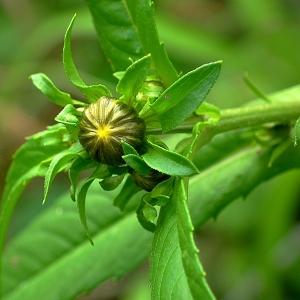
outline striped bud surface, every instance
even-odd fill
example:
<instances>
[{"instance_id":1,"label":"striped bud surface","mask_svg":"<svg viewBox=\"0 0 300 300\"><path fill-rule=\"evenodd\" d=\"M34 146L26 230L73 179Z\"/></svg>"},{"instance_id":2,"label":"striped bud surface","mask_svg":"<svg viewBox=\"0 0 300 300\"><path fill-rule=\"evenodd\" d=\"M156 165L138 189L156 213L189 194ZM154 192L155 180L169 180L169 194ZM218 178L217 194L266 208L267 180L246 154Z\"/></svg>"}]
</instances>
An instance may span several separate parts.
<instances>
[{"instance_id":1,"label":"striped bud surface","mask_svg":"<svg viewBox=\"0 0 300 300\"><path fill-rule=\"evenodd\" d=\"M101 97L100 99L90 105L84 110L80 125L79 140L82 145L93 159L106 164L117 165L124 163L122 159L123 152L122 147L122 141L126 142L138 150L143 145L145 132L145 123L137 114L133 108L112 98L106 97Z\"/></svg>"}]
</instances>

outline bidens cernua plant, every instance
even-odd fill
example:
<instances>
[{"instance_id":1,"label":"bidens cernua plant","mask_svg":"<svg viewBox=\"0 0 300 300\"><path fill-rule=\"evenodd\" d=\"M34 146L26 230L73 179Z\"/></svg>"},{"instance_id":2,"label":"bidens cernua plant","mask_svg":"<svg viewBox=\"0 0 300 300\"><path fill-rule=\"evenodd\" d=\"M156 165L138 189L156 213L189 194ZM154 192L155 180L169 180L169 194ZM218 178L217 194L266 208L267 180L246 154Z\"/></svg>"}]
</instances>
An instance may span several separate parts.
<instances>
[{"instance_id":1,"label":"bidens cernua plant","mask_svg":"<svg viewBox=\"0 0 300 300\"><path fill-rule=\"evenodd\" d=\"M240 165L230 160L210 173L210 177L198 175L198 184L203 183L195 211L198 224L216 216L233 198L244 195L260 182L287 168L284 163L269 171L265 172L290 146L290 132L300 113L300 102L296 99L287 102L266 100L263 104L221 111L204 100L218 78L221 66L221 61L205 64L183 75L179 75L170 61L163 46L158 39L150 1L98 1L88 0L95 24L103 43L103 49L114 67L118 82L115 88L109 88L102 84L87 85L80 76L72 57L71 44L71 34L75 16L70 23L64 39L63 60L66 76L81 93L81 97L74 97L58 89L46 75L39 73L30 77L34 85L53 102L63 108L55 118L55 124L27 139L26 143L17 151L8 174L1 213L0 244L2 249L9 221L20 194L32 178L39 176L44 177L44 203L47 198L49 189L56 175L61 172L67 172L70 183L70 196L77 206L81 223L91 243L98 237L90 230L89 219L86 215L86 205L89 201L88 192L90 188L99 193L99 202L104 194L112 195L111 207L124 217L136 211L134 223L140 231L140 236L133 236L137 244L141 236L146 240L154 232L151 260L151 283L152 299L182 299L211 300L215 298L207 284L193 237L193 228L188 205L189 178L200 172L195 164L200 148L210 142L215 135L233 130L247 129L247 145L265 144L258 149L251 149L247 156L239 155ZM73 299L79 294L94 287L105 279L119 276L128 272L147 255L146 245L131 252L132 240L125 238L132 233L113 230L113 243L121 241L109 262L104 264L107 269L114 268L98 279L99 270L94 272L86 285L77 284L66 292L63 287L54 287L60 298ZM32 299L31 292L37 292L48 284L48 276L33 284L34 290L24 283L20 291L21 299ZM84 257L84 272L68 272L69 283L79 282L83 273L91 271ZM114 12L117 30L106 19ZM124 258L128 262L122 262L123 254L128 250L129 255ZM56 280L57 274L50 272L49 278ZM97 218L102 219L103 211L98 211ZM79 263L75 254L71 264ZM252 172L249 179L244 177L246 172ZM230 165L234 176L230 177ZM283 98L293 93L286 92ZM209 166L209 161L201 162ZM292 153L289 158L297 157ZM219 156L211 159L217 161ZM26 290L30 296L26 298ZM107 9L110 13L103 13Z\"/></svg>"}]
</instances>

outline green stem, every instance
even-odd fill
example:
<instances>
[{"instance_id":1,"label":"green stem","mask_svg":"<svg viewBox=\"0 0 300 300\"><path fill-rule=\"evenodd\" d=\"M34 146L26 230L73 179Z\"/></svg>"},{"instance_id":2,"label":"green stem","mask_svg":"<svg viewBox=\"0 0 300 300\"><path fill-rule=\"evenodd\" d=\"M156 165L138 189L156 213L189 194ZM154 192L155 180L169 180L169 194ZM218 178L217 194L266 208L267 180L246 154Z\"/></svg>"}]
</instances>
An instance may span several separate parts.
<instances>
[{"instance_id":1,"label":"green stem","mask_svg":"<svg viewBox=\"0 0 300 300\"><path fill-rule=\"evenodd\" d=\"M268 104L253 105L239 108L227 109L221 111L221 117L219 122L215 125L208 126L211 133L213 135L237 129L259 126L268 123L285 123L296 120L300 115L300 101L289 101L285 102L280 102ZM166 133L166 134L181 133L191 133L195 123L203 120L203 116L198 116L191 119L191 123L180 126ZM160 129L154 128L147 131L148 134L163 134Z\"/></svg>"}]
</instances>

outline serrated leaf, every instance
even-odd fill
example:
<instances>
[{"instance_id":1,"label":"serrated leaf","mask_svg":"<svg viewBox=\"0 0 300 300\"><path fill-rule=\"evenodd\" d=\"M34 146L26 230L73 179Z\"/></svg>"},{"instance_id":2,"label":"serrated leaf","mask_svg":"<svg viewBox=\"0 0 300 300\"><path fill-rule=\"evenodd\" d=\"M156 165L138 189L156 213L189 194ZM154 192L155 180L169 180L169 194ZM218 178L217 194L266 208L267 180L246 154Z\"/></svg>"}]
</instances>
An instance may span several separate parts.
<instances>
[{"instance_id":1,"label":"serrated leaf","mask_svg":"<svg viewBox=\"0 0 300 300\"><path fill-rule=\"evenodd\" d=\"M114 70L119 71L126 69L131 63L130 59L134 61L145 55L143 48L135 28L131 21L126 5L123 0L117 0L113 1L109 0L86 0L93 18L94 22L100 41L100 43L109 62L111 63Z\"/></svg>"},{"instance_id":2,"label":"serrated leaf","mask_svg":"<svg viewBox=\"0 0 300 300\"><path fill-rule=\"evenodd\" d=\"M48 194L49 188L52 182L56 175L60 172L73 160L80 154L83 150L82 146L78 143L76 143L76 144L56 155L52 159L45 175L44 188L44 193L43 204L45 203Z\"/></svg>"},{"instance_id":3,"label":"serrated leaf","mask_svg":"<svg viewBox=\"0 0 300 300\"><path fill-rule=\"evenodd\" d=\"M99 183L103 190L110 191L116 189L122 182L124 178L124 174L120 175L114 176L112 176L104 179L99 182Z\"/></svg>"},{"instance_id":4,"label":"serrated leaf","mask_svg":"<svg viewBox=\"0 0 300 300\"><path fill-rule=\"evenodd\" d=\"M221 62L215 62L213 63L205 64L181 77L162 93L158 98L151 106L152 108L158 115L163 131L168 131L174 128L192 114L201 103L202 103L217 79L221 68Z\"/></svg>"},{"instance_id":5,"label":"serrated leaf","mask_svg":"<svg viewBox=\"0 0 300 300\"><path fill-rule=\"evenodd\" d=\"M118 194L114 199L113 204L117 207L122 211L125 209L128 203L134 195L141 191L141 188L138 187L133 180L131 176L128 176L122 188Z\"/></svg>"},{"instance_id":6,"label":"serrated leaf","mask_svg":"<svg viewBox=\"0 0 300 300\"><path fill-rule=\"evenodd\" d=\"M205 299L215 299L209 289L206 282L204 273L198 257L198 253L192 235L193 228L190 219L187 206L187 198L184 183L182 179L177 179L174 184L170 201L161 210L153 243L151 265L152 299L165 299L172 295L172 299Z\"/></svg>"},{"instance_id":7,"label":"serrated leaf","mask_svg":"<svg viewBox=\"0 0 300 300\"><path fill-rule=\"evenodd\" d=\"M55 85L45 74L41 73L36 73L38 74L34 74L29 77L37 88L54 103L61 106L64 106L68 104L78 103L78 101L73 99L69 94L58 89Z\"/></svg>"},{"instance_id":8,"label":"serrated leaf","mask_svg":"<svg viewBox=\"0 0 300 300\"><path fill-rule=\"evenodd\" d=\"M35 177L44 176L47 170L48 164L46 161L49 161L58 153L69 147L69 137L65 128L61 124L49 127L45 130L30 137L27 140L16 152L13 157L13 161L9 169L5 182L5 187L2 198L0 220L1 225L0 228L0 252L2 249L8 225L15 206L26 185Z\"/></svg>"},{"instance_id":9,"label":"serrated leaf","mask_svg":"<svg viewBox=\"0 0 300 300\"><path fill-rule=\"evenodd\" d=\"M177 227L179 243L181 249L182 257L181 255L185 275L192 295L194 299L215 299L206 281L205 277L205 273L199 259L199 252L196 246L193 235L194 228L191 220L188 205L187 193L187 189L188 179L185 184L184 179L177 179L174 186L173 195L170 201L174 201L173 205L177 206L176 207L177 221Z\"/></svg>"},{"instance_id":10,"label":"serrated leaf","mask_svg":"<svg viewBox=\"0 0 300 300\"><path fill-rule=\"evenodd\" d=\"M63 109L55 118L55 121L62 124L66 126L71 135L75 136L77 139L77 134L79 130L80 118L81 114L80 112L76 110L74 106L70 104L67 104Z\"/></svg>"},{"instance_id":11,"label":"serrated leaf","mask_svg":"<svg viewBox=\"0 0 300 300\"><path fill-rule=\"evenodd\" d=\"M142 44L144 48L146 53L150 53L157 72L160 77L167 87L174 82L178 77L178 75L174 67L170 61L166 52L163 44L160 43L154 18L153 2L146 0L126 0L126 3L134 24L136 27Z\"/></svg>"},{"instance_id":12,"label":"serrated leaf","mask_svg":"<svg viewBox=\"0 0 300 300\"><path fill-rule=\"evenodd\" d=\"M123 95L121 98L122 102L129 104L133 104L136 96L141 88L146 78L149 71L151 60L151 56L147 55L136 61L127 68L123 76L117 85L116 89L119 93Z\"/></svg>"},{"instance_id":13,"label":"serrated leaf","mask_svg":"<svg viewBox=\"0 0 300 300\"><path fill-rule=\"evenodd\" d=\"M151 171L151 169L145 162L141 157L134 154L129 154L127 155L123 155L122 157L128 166L135 170L138 174L145 175L149 174Z\"/></svg>"},{"instance_id":14,"label":"serrated leaf","mask_svg":"<svg viewBox=\"0 0 300 300\"><path fill-rule=\"evenodd\" d=\"M198 173L196 166L189 160L183 156L175 152L170 151L159 146L149 141L148 142L149 146L147 152L142 156L147 165L156 170L162 173L167 174L173 176L190 176Z\"/></svg>"},{"instance_id":15,"label":"serrated leaf","mask_svg":"<svg viewBox=\"0 0 300 300\"><path fill-rule=\"evenodd\" d=\"M87 85L81 78L73 60L72 54L71 43L71 36L73 25L76 17L76 13L70 23L68 27L65 35L63 53L63 61L65 72L68 78L87 98L91 102L98 100L101 96L105 96L110 95L109 91L105 86L101 84L93 85Z\"/></svg>"}]
</instances>

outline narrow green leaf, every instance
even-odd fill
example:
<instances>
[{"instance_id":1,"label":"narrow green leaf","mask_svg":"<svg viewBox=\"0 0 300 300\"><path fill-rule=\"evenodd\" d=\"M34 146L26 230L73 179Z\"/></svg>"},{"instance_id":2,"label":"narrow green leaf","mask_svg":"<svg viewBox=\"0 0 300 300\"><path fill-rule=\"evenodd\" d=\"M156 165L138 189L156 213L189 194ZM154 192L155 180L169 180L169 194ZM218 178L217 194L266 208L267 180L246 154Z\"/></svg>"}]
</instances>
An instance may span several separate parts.
<instances>
[{"instance_id":1,"label":"narrow green leaf","mask_svg":"<svg viewBox=\"0 0 300 300\"><path fill-rule=\"evenodd\" d=\"M131 63L130 59L134 61L145 55L143 48L135 28L131 21L126 5L123 0L86 0L93 18L96 29L100 40L100 44L103 49L105 54L115 71L120 71L126 69Z\"/></svg>"},{"instance_id":2,"label":"narrow green leaf","mask_svg":"<svg viewBox=\"0 0 300 300\"><path fill-rule=\"evenodd\" d=\"M99 182L99 183L103 190L110 191L116 189L122 182L124 178L124 174L120 175L114 176L112 176L104 179Z\"/></svg>"},{"instance_id":3,"label":"narrow green leaf","mask_svg":"<svg viewBox=\"0 0 300 300\"><path fill-rule=\"evenodd\" d=\"M141 89L149 71L151 61L151 57L152 56L148 55L134 62L127 68L122 78L117 85L116 89L119 93L123 95L120 99L125 103L133 103L134 100L140 89Z\"/></svg>"},{"instance_id":4,"label":"narrow green leaf","mask_svg":"<svg viewBox=\"0 0 300 300\"><path fill-rule=\"evenodd\" d=\"M298 145L298 141L300 138L300 119L299 117L296 121L295 126L294 124L293 132L294 146L297 146Z\"/></svg>"},{"instance_id":5,"label":"narrow green leaf","mask_svg":"<svg viewBox=\"0 0 300 300\"><path fill-rule=\"evenodd\" d=\"M142 156L147 165L156 170L162 173L167 174L173 176L190 176L198 173L196 166L189 160L183 156L175 152L170 151L163 148L155 144L148 141L148 151Z\"/></svg>"},{"instance_id":6,"label":"narrow green leaf","mask_svg":"<svg viewBox=\"0 0 300 300\"><path fill-rule=\"evenodd\" d=\"M173 197L172 201L176 202L176 206L177 222L177 228L180 246L182 254L182 260L183 266L189 287L194 299L215 299L205 279L205 273L199 259L199 252L197 248L194 240L193 235L194 228L191 220L189 211L188 207L188 203L186 187L183 179L177 179L173 192ZM186 183L188 185L188 179Z\"/></svg>"},{"instance_id":7,"label":"narrow green leaf","mask_svg":"<svg viewBox=\"0 0 300 300\"><path fill-rule=\"evenodd\" d=\"M174 82L178 77L178 75L174 67L170 61L165 50L164 46L160 43L155 22L154 17L153 2L146 0L126 0L127 5L134 24L136 26L139 36L144 48L146 53L151 53L152 60L159 75L166 86L168 86Z\"/></svg>"},{"instance_id":8,"label":"narrow green leaf","mask_svg":"<svg viewBox=\"0 0 300 300\"><path fill-rule=\"evenodd\" d=\"M78 101L71 98L70 94L69 94L62 91L58 89L55 85L45 74L41 73L36 73L38 74L34 74L29 77L37 88L54 103L61 106L64 106L68 104L78 103Z\"/></svg>"},{"instance_id":9,"label":"narrow green leaf","mask_svg":"<svg viewBox=\"0 0 300 300\"><path fill-rule=\"evenodd\" d=\"M43 205L45 202L48 194L49 188L52 182L56 175L60 172L73 160L77 157L82 150L82 146L78 143L74 144L74 145L60 153L54 156L50 163L49 167L45 175L44 190L44 192Z\"/></svg>"},{"instance_id":10,"label":"narrow green leaf","mask_svg":"<svg viewBox=\"0 0 300 300\"><path fill-rule=\"evenodd\" d=\"M83 226L85 230L87 236L91 244L94 245L88 226L87 222L86 213L86 203L85 205L86 197L87 193L90 186L93 182L96 179L94 178L88 178L88 179L84 181L81 187L78 192L77 199L77 203L80 219Z\"/></svg>"},{"instance_id":11,"label":"narrow green leaf","mask_svg":"<svg viewBox=\"0 0 300 300\"><path fill-rule=\"evenodd\" d=\"M163 131L167 131L173 129L193 113L200 104L202 103L217 79L221 68L221 61L206 64L188 73L181 77L161 94L158 98L152 105L152 107L159 116L159 117Z\"/></svg>"},{"instance_id":12,"label":"narrow green leaf","mask_svg":"<svg viewBox=\"0 0 300 300\"><path fill-rule=\"evenodd\" d=\"M128 166L135 170L138 173L142 175L146 175L150 173L151 171L151 169L145 162L141 157L134 154L123 155L122 157Z\"/></svg>"},{"instance_id":13,"label":"narrow green leaf","mask_svg":"<svg viewBox=\"0 0 300 300\"><path fill-rule=\"evenodd\" d=\"M5 187L2 199L0 217L0 252L1 252L5 238L6 232L15 206L21 194L28 183L35 177L44 176L47 170L47 161L51 160L53 156L69 147L69 136L64 126L59 124L48 128L46 130L29 137L25 143L18 149L13 158L13 160L5 180Z\"/></svg>"},{"instance_id":14,"label":"narrow green leaf","mask_svg":"<svg viewBox=\"0 0 300 300\"><path fill-rule=\"evenodd\" d=\"M63 60L65 72L70 81L86 96L88 100L92 102L98 100L102 96L110 95L109 90L105 86L101 84L93 85L87 85L82 79L79 74L72 57L71 40L71 36L73 25L76 17L76 13L70 23L68 27L65 35L63 53Z\"/></svg>"},{"instance_id":15,"label":"narrow green leaf","mask_svg":"<svg viewBox=\"0 0 300 300\"><path fill-rule=\"evenodd\" d=\"M70 187L70 195L72 200L76 202L76 192L80 177L82 171L93 168L97 168L97 163L93 160L87 157L79 156L74 161L70 167L68 174L69 175Z\"/></svg>"},{"instance_id":16,"label":"narrow green leaf","mask_svg":"<svg viewBox=\"0 0 300 300\"><path fill-rule=\"evenodd\" d=\"M121 211L124 211L125 208L134 195L138 193L141 189L136 185L131 176L128 176L118 195L115 198L113 202L114 205L118 207Z\"/></svg>"}]
</instances>

